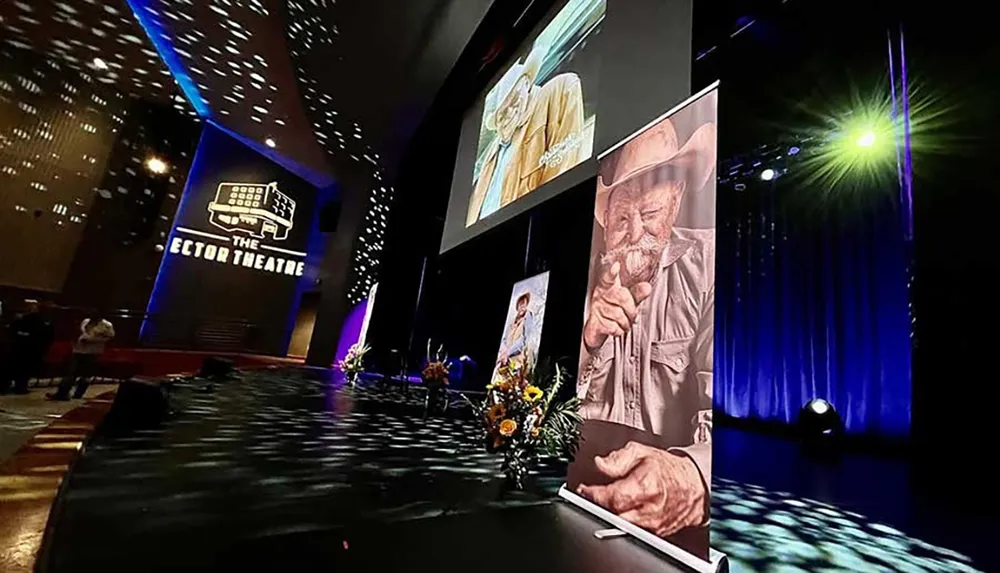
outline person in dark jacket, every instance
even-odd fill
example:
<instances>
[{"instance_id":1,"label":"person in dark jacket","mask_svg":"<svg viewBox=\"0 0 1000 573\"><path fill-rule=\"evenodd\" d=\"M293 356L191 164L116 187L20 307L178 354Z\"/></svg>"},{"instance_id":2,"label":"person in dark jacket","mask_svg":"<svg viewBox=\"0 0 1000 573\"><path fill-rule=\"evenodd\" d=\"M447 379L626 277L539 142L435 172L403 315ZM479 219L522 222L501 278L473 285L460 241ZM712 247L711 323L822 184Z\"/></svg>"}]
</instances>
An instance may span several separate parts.
<instances>
[{"instance_id":1,"label":"person in dark jacket","mask_svg":"<svg viewBox=\"0 0 1000 573\"><path fill-rule=\"evenodd\" d=\"M37 301L30 300L25 303L25 310L23 314L12 321L9 327L10 343L9 369L0 382L0 392L7 392L12 386L15 394L27 394L29 380L38 374L54 337L54 328L48 315Z\"/></svg>"}]
</instances>

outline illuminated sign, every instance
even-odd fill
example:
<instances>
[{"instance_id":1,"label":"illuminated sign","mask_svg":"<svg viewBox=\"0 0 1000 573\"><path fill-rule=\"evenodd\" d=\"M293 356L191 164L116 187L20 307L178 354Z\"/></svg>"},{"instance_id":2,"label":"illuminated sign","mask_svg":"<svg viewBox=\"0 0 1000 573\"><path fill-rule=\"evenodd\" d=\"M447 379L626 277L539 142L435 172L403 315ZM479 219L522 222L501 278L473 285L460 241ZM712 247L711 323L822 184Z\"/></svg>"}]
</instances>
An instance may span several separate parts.
<instances>
[{"instance_id":1,"label":"illuminated sign","mask_svg":"<svg viewBox=\"0 0 1000 573\"><path fill-rule=\"evenodd\" d=\"M177 226L169 246L169 254L205 260L219 264L228 264L270 273L299 277L303 275L305 252L290 250L267 244L268 240L277 242L286 240L294 226L296 202L278 189L277 184L221 183L216 192L215 199L207 204L208 221L212 226L232 234L228 236Z\"/></svg>"},{"instance_id":2,"label":"illuminated sign","mask_svg":"<svg viewBox=\"0 0 1000 573\"><path fill-rule=\"evenodd\" d=\"M277 189L277 183L264 184L221 183L218 188L215 200L208 204L209 222L213 225L228 232L244 232L257 239L264 239L268 234L273 240L281 241L286 240L292 228L296 205L295 201Z\"/></svg>"}]
</instances>

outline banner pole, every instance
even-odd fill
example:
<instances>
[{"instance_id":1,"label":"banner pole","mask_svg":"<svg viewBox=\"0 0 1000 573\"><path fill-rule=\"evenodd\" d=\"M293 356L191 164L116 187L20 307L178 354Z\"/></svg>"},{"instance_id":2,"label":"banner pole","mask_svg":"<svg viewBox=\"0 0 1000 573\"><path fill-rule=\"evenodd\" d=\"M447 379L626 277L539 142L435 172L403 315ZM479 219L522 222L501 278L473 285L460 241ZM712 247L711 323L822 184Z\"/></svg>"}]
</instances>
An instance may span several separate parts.
<instances>
[{"instance_id":1,"label":"banner pole","mask_svg":"<svg viewBox=\"0 0 1000 573\"><path fill-rule=\"evenodd\" d=\"M705 561L687 552L614 514L571 491L563 484L558 493L559 497L587 512L607 522L616 528L633 536L655 549L665 554L673 560L696 573L728 573L729 569L727 556L723 553L710 549L710 561Z\"/></svg>"}]
</instances>

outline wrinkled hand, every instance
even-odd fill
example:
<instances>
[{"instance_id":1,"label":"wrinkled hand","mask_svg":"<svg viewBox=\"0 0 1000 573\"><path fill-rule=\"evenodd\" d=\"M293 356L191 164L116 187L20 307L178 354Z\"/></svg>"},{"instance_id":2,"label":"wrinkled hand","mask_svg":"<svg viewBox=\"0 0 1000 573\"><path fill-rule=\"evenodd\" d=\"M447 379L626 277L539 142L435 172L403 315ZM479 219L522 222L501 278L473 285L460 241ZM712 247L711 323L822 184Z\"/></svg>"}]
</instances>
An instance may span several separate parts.
<instances>
[{"instance_id":1,"label":"wrinkled hand","mask_svg":"<svg viewBox=\"0 0 1000 573\"><path fill-rule=\"evenodd\" d=\"M588 351L592 352L601 347L609 336L622 336L632 328L638 314L638 307L652 292L652 285L646 281L629 288L622 287L620 276L620 263L616 262L603 273L593 291L589 307L589 313L585 323L583 335L584 343Z\"/></svg>"},{"instance_id":2,"label":"wrinkled hand","mask_svg":"<svg viewBox=\"0 0 1000 573\"><path fill-rule=\"evenodd\" d=\"M579 485L578 493L632 523L649 530L663 539L687 527L702 525L706 520L707 492L699 470L692 460L683 456L630 441L624 448L612 452L607 456L594 458L597 470L616 481L604 486Z\"/></svg>"}]
</instances>

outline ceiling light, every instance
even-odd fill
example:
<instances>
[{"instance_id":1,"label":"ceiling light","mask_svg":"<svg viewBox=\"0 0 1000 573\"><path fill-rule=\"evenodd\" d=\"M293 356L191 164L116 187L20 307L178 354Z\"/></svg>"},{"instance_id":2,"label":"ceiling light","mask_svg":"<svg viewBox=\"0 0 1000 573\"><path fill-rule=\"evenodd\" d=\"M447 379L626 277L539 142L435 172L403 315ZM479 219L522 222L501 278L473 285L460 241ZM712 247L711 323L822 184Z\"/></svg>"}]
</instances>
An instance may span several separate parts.
<instances>
[{"instance_id":1,"label":"ceiling light","mask_svg":"<svg viewBox=\"0 0 1000 573\"><path fill-rule=\"evenodd\" d=\"M275 148L276 146L276 141L272 138L269 137L265 139L265 144L270 148Z\"/></svg>"},{"instance_id":2,"label":"ceiling light","mask_svg":"<svg viewBox=\"0 0 1000 573\"><path fill-rule=\"evenodd\" d=\"M149 158L145 163L146 168L152 173L157 175L166 173L169 167L167 163L161 159L155 156Z\"/></svg>"},{"instance_id":3,"label":"ceiling light","mask_svg":"<svg viewBox=\"0 0 1000 573\"><path fill-rule=\"evenodd\" d=\"M103 71L108 69L109 67L107 63L103 59L99 58L93 58L92 65L95 69Z\"/></svg>"}]
</instances>

